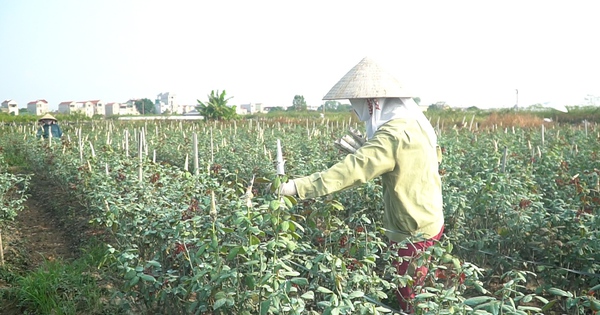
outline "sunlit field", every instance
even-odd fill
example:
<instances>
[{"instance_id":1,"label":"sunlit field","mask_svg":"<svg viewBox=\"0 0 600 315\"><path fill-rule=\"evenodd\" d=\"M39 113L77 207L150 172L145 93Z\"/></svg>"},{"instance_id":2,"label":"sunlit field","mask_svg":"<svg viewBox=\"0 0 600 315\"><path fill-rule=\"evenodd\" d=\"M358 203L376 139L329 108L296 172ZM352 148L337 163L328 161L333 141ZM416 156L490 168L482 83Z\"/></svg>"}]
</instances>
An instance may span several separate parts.
<instances>
[{"instance_id":1,"label":"sunlit field","mask_svg":"<svg viewBox=\"0 0 600 315\"><path fill-rule=\"evenodd\" d=\"M64 139L36 140L34 122L7 122L0 128L1 185L12 188L21 180L35 187L28 191L47 199L48 210L65 222L82 227L85 242L91 238L101 254L88 265L97 282L110 285L98 305L73 306L74 313L101 314L108 304L113 312L140 314L387 314L398 310L394 287L413 283L412 275L398 276L393 272L395 258L382 229L382 190L378 179L358 187L316 199L298 200L273 193L281 181L327 169L345 155L332 144L352 128L362 129L348 113L292 117L270 115L232 121L202 122L124 122L116 120L63 121ZM600 210L600 129L596 122L569 118L568 114L455 113L426 113L437 132L444 156L439 169L443 184L446 230L440 243L430 249L417 261L429 267L428 279L413 302L417 314L583 314L600 310L596 292L600 289L600 224L597 217ZM7 286L0 298L22 299L14 274L27 275L16 265L5 266L1 274ZM0 225L10 225L17 206L9 206L8 200L22 200L4 190ZM281 140L286 176L275 174L276 143ZM43 193L45 185L53 187L51 199ZM16 175L7 168L20 167Z\"/></svg>"}]
</instances>

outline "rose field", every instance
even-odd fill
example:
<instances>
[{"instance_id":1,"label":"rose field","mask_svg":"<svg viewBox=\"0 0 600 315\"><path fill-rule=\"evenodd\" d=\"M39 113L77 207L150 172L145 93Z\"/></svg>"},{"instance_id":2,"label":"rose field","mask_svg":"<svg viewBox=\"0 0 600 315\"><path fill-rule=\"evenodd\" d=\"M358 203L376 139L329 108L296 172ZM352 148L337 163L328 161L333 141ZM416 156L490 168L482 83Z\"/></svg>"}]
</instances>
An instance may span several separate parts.
<instances>
[{"instance_id":1,"label":"rose field","mask_svg":"<svg viewBox=\"0 0 600 315\"><path fill-rule=\"evenodd\" d=\"M414 282L413 275L397 276L393 264L397 259L382 230L383 201L379 179L322 198L299 200L274 194L280 182L326 169L345 155L332 144L351 128L362 128L349 115L335 118L263 118L210 122L162 121L128 122L109 120L61 123L64 139L37 140L33 123L4 123L0 129L0 226L6 232L28 198L37 198L73 239L75 258L65 259L62 264L72 266L89 257L77 279L91 283L103 293L95 303L76 284L60 285L41 295L71 308L54 307L49 314L399 314L394 288ZM432 119L444 157L438 169L442 177L446 226L443 239L413 263L428 265L429 272L413 303L417 314L589 314L600 311L600 127L595 123L540 123L524 126L499 122L491 124L475 123L469 118L454 122ZM0 273L0 306L9 302L26 314L47 314L39 309L46 303L24 288L29 275L6 249ZM277 140L282 148L286 175L276 175ZM41 267L40 275L49 274L51 264ZM90 259L90 243L94 243L95 259ZM11 245L4 231L5 249Z\"/></svg>"}]
</instances>

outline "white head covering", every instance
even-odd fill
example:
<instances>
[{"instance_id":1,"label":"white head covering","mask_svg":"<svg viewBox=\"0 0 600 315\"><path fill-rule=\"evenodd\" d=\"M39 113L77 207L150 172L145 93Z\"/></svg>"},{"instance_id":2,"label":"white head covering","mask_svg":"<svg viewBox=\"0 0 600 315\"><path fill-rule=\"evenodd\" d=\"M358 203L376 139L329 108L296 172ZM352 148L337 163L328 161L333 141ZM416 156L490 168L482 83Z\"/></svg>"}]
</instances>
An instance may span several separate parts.
<instances>
[{"instance_id":1,"label":"white head covering","mask_svg":"<svg viewBox=\"0 0 600 315\"><path fill-rule=\"evenodd\" d=\"M360 121L366 122L366 134L368 139L372 138L376 131L383 125L391 120L400 118L417 120L422 130L427 134L431 146L435 147L437 143L437 137L434 130L429 121L424 115L412 98L374 98L366 99L363 98L359 99L350 99L350 102Z\"/></svg>"}]
</instances>

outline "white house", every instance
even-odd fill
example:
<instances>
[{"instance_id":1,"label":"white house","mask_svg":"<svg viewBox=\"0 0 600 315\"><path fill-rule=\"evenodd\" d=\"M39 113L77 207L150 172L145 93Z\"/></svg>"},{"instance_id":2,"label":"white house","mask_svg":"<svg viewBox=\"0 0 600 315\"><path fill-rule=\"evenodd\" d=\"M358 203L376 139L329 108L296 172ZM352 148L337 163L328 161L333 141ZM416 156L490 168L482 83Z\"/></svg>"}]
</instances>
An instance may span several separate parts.
<instances>
[{"instance_id":1,"label":"white house","mask_svg":"<svg viewBox=\"0 0 600 315\"><path fill-rule=\"evenodd\" d=\"M116 115L120 115L119 109L120 109L121 104L117 102L110 102L105 104L105 115L108 116Z\"/></svg>"},{"instance_id":2,"label":"white house","mask_svg":"<svg viewBox=\"0 0 600 315\"><path fill-rule=\"evenodd\" d=\"M67 101L59 103L58 113L69 114L80 113L88 117L92 117L94 114L94 104L90 101L75 102L73 101Z\"/></svg>"},{"instance_id":3,"label":"white house","mask_svg":"<svg viewBox=\"0 0 600 315\"><path fill-rule=\"evenodd\" d=\"M129 101L131 102L124 103L120 103L114 102L110 103L106 103L105 107L106 111L106 116L119 115L139 115L140 113L135 106L135 101Z\"/></svg>"},{"instance_id":4,"label":"white house","mask_svg":"<svg viewBox=\"0 0 600 315\"><path fill-rule=\"evenodd\" d=\"M158 114L163 114L167 113L172 114L184 114L189 112L194 111L197 105L183 105L178 103L176 96L176 94L168 92L158 94L155 100L155 109Z\"/></svg>"},{"instance_id":5,"label":"white house","mask_svg":"<svg viewBox=\"0 0 600 315\"><path fill-rule=\"evenodd\" d=\"M169 113L173 114L176 113L183 113L179 109L176 100L176 95L169 92L164 92L166 93L161 93L157 95L155 102L155 109L158 114Z\"/></svg>"},{"instance_id":6,"label":"white house","mask_svg":"<svg viewBox=\"0 0 600 315\"><path fill-rule=\"evenodd\" d=\"M242 106L236 106L236 114L239 115L245 115L249 114L248 110L245 108L240 107Z\"/></svg>"},{"instance_id":7,"label":"white house","mask_svg":"<svg viewBox=\"0 0 600 315\"><path fill-rule=\"evenodd\" d=\"M105 106L105 116L118 115L138 115L140 114L135 105L135 100L130 100L125 103L114 102L106 103Z\"/></svg>"},{"instance_id":8,"label":"white house","mask_svg":"<svg viewBox=\"0 0 600 315\"><path fill-rule=\"evenodd\" d=\"M93 104L92 102L88 101L83 101L77 103L79 111L81 112L88 117L92 117L94 113Z\"/></svg>"},{"instance_id":9,"label":"white house","mask_svg":"<svg viewBox=\"0 0 600 315\"><path fill-rule=\"evenodd\" d=\"M65 101L58 104L58 111L59 113L68 114L75 110L76 104L76 102L72 101Z\"/></svg>"},{"instance_id":10,"label":"white house","mask_svg":"<svg viewBox=\"0 0 600 315\"><path fill-rule=\"evenodd\" d=\"M136 108L135 107L134 102L118 103L120 102L110 102L105 104L105 112L106 116L119 115L137 115L139 114Z\"/></svg>"},{"instance_id":11,"label":"white house","mask_svg":"<svg viewBox=\"0 0 600 315\"><path fill-rule=\"evenodd\" d=\"M9 114L17 115L19 114L18 105L16 101L8 99L10 100L7 100L3 101L0 108L1 112L5 112Z\"/></svg>"},{"instance_id":12,"label":"white house","mask_svg":"<svg viewBox=\"0 0 600 315\"><path fill-rule=\"evenodd\" d=\"M105 103L100 100L90 100L92 101L88 101L92 104L92 110L93 114L91 115L100 115L104 116L106 115L105 108Z\"/></svg>"},{"instance_id":13,"label":"white house","mask_svg":"<svg viewBox=\"0 0 600 315\"><path fill-rule=\"evenodd\" d=\"M249 103L247 104L240 104L238 112L238 114L252 114L257 112L256 105L258 104L254 103Z\"/></svg>"},{"instance_id":14,"label":"white house","mask_svg":"<svg viewBox=\"0 0 600 315\"><path fill-rule=\"evenodd\" d=\"M184 114L191 112L196 111L196 107L199 105L180 105L181 109L181 113Z\"/></svg>"},{"instance_id":15,"label":"white house","mask_svg":"<svg viewBox=\"0 0 600 315\"><path fill-rule=\"evenodd\" d=\"M270 108L266 106L262 103L249 103L247 104L242 104L238 107L238 114L246 114L263 113L267 113L269 109Z\"/></svg>"},{"instance_id":16,"label":"white house","mask_svg":"<svg viewBox=\"0 0 600 315\"><path fill-rule=\"evenodd\" d=\"M134 115L147 114L145 113L140 113L136 106L136 101L142 101L142 99L130 99L126 102L120 104L119 115Z\"/></svg>"},{"instance_id":17,"label":"white house","mask_svg":"<svg viewBox=\"0 0 600 315\"><path fill-rule=\"evenodd\" d=\"M128 103L120 104L119 107L119 111L118 109L119 115L140 115L140 114L136 106L135 107L135 102L126 102Z\"/></svg>"},{"instance_id":18,"label":"white house","mask_svg":"<svg viewBox=\"0 0 600 315\"><path fill-rule=\"evenodd\" d=\"M45 114L49 112L48 106L48 102L46 100L42 99L40 100L32 101L27 104L27 111L38 116L44 115Z\"/></svg>"}]
</instances>

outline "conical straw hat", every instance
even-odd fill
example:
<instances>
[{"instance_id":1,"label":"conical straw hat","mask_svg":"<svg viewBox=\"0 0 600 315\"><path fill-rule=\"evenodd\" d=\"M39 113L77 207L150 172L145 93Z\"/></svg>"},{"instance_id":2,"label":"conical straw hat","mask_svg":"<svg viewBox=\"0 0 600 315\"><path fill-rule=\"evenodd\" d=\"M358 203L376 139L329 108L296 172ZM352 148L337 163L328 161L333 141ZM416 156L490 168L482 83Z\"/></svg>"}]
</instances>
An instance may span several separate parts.
<instances>
[{"instance_id":1,"label":"conical straw hat","mask_svg":"<svg viewBox=\"0 0 600 315\"><path fill-rule=\"evenodd\" d=\"M38 118L38 122L44 120L50 120L59 121L56 118L49 114L47 114L45 115L39 119Z\"/></svg>"},{"instance_id":2,"label":"conical straw hat","mask_svg":"<svg viewBox=\"0 0 600 315\"><path fill-rule=\"evenodd\" d=\"M397 97L413 97L410 93L404 89L400 82L371 59L367 57L365 57L335 84L322 100L350 99L357 98Z\"/></svg>"}]
</instances>

